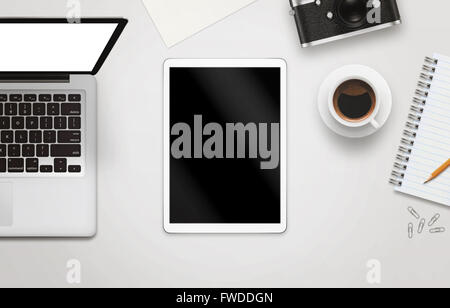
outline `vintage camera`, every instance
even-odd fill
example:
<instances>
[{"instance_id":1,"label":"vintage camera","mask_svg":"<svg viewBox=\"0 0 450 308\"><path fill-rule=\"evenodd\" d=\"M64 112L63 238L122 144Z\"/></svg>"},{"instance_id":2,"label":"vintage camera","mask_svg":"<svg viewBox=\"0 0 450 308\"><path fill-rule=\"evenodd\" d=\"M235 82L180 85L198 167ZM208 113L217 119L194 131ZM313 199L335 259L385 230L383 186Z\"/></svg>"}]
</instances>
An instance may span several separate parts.
<instances>
[{"instance_id":1,"label":"vintage camera","mask_svg":"<svg viewBox=\"0 0 450 308\"><path fill-rule=\"evenodd\" d=\"M292 12L296 21L302 47L307 47L321 44L353 36L387 28L401 23L401 18L396 0L290 0L292 8Z\"/></svg>"}]
</instances>

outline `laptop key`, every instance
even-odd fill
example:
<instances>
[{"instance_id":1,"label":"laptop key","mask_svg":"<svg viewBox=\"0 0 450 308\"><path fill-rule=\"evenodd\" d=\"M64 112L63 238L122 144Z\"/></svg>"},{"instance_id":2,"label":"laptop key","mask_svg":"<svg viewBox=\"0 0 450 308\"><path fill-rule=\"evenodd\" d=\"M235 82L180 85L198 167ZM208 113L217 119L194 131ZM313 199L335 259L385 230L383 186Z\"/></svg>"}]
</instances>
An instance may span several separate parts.
<instances>
[{"instance_id":1,"label":"laptop key","mask_svg":"<svg viewBox=\"0 0 450 308\"><path fill-rule=\"evenodd\" d=\"M79 94L71 94L67 97L69 97L69 101L72 102L80 102L81 100L81 95Z\"/></svg>"},{"instance_id":2,"label":"laptop key","mask_svg":"<svg viewBox=\"0 0 450 308\"><path fill-rule=\"evenodd\" d=\"M34 157L35 155L35 146L33 145L27 144L22 146L22 156L25 157Z\"/></svg>"},{"instance_id":3,"label":"laptop key","mask_svg":"<svg viewBox=\"0 0 450 308\"><path fill-rule=\"evenodd\" d=\"M35 103L37 104L33 104L33 115L39 116L40 115L45 115L45 112L46 108L45 104L41 103Z\"/></svg>"},{"instance_id":4,"label":"laptop key","mask_svg":"<svg viewBox=\"0 0 450 308\"><path fill-rule=\"evenodd\" d=\"M0 94L0 101L5 102L8 100L8 96L5 94Z\"/></svg>"},{"instance_id":5,"label":"laptop key","mask_svg":"<svg viewBox=\"0 0 450 308\"><path fill-rule=\"evenodd\" d=\"M33 94L28 94L24 95L24 101L29 102L36 102L37 100L37 95Z\"/></svg>"},{"instance_id":6,"label":"laptop key","mask_svg":"<svg viewBox=\"0 0 450 308\"><path fill-rule=\"evenodd\" d=\"M10 125L10 118L8 117L0 117L0 129L2 130L6 129L10 129L11 128Z\"/></svg>"},{"instance_id":7,"label":"laptop key","mask_svg":"<svg viewBox=\"0 0 450 308\"><path fill-rule=\"evenodd\" d=\"M68 122L68 128L71 129L81 129L81 118L79 117L69 117Z\"/></svg>"},{"instance_id":8,"label":"laptop key","mask_svg":"<svg viewBox=\"0 0 450 308\"><path fill-rule=\"evenodd\" d=\"M43 129L52 129L53 127L53 118L51 117L41 117L40 120L40 128Z\"/></svg>"},{"instance_id":9,"label":"laptop key","mask_svg":"<svg viewBox=\"0 0 450 308\"><path fill-rule=\"evenodd\" d=\"M25 127L25 118L23 117L13 117L12 120L12 129L24 129Z\"/></svg>"},{"instance_id":10,"label":"laptop key","mask_svg":"<svg viewBox=\"0 0 450 308\"><path fill-rule=\"evenodd\" d=\"M51 145L51 157L81 157L81 145L70 145L66 144L62 145L58 144L59 145Z\"/></svg>"},{"instance_id":11,"label":"laptop key","mask_svg":"<svg viewBox=\"0 0 450 308\"><path fill-rule=\"evenodd\" d=\"M5 173L6 171L6 159L4 158L0 158L0 173Z\"/></svg>"},{"instance_id":12,"label":"laptop key","mask_svg":"<svg viewBox=\"0 0 450 308\"><path fill-rule=\"evenodd\" d=\"M26 159L26 172L31 173L37 173L39 170L39 160L36 158L30 158Z\"/></svg>"},{"instance_id":13,"label":"laptop key","mask_svg":"<svg viewBox=\"0 0 450 308\"><path fill-rule=\"evenodd\" d=\"M10 101L13 102L21 102L23 100L23 96L20 94L11 94L10 97Z\"/></svg>"},{"instance_id":14,"label":"laptop key","mask_svg":"<svg viewBox=\"0 0 450 308\"><path fill-rule=\"evenodd\" d=\"M15 144L12 144L8 145L8 156L11 157L20 157L21 155L20 145Z\"/></svg>"},{"instance_id":15,"label":"laptop key","mask_svg":"<svg viewBox=\"0 0 450 308\"><path fill-rule=\"evenodd\" d=\"M81 171L81 166L79 165L72 165L68 167L69 174L70 173L80 173Z\"/></svg>"},{"instance_id":16,"label":"laptop key","mask_svg":"<svg viewBox=\"0 0 450 308\"><path fill-rule=\"evenodd\" d=\"M52 173L53 171L53 166L49 165L44 165L40 166L40 172L43 173Z\"/></svg>"},{"instance_id":17,"label":"laptop key","mask_svg":"<svg viewBox=\"0 0 450 308\"><path fill-rule=\"evenodd\" d=\"M55 116L60 114L60 105L57 103L49 103L47 106L47 115Z\"/></svg>"},{"instance_id":18,"label":"laptop key","mask_svg":"<svg viewBox=\"0 0 450 308\"><path fill-rule=\"evenodd\" d=\"M40 144L36 146L36 156L39 157L49 157L49 145L44 144Z\"/></svg>"},{"instance_id":19,"label":"laptop key","mask_svg":"<svg viewBox=\"0 0 450 308\"><path fill-rule=\"evenodd\" d=\"M81 104L73 103L65 103L61 105L61 114L64 115L81 115Z\"/></svg>"},{"instance_id":20,"label":"laptop key","mask_svg":"<svg viewBox=\"0 0 450 308\"><path fill-rule=\"evenodd\" d=\"M39 118L37 117L27 117L26 120L26 129L38 129L39 127Z\"/></svg>"},{"instance_id":21,"label":"laptop key","mask_svg":"<svg viewBox=\"0 0 450 308\"><path fill-rule=\"evenodd\" d=\"M19 105L19 115L25 116L30 115L32 114L31 107L32 105L29 103L22 103L20 104Z\"/></svg>"},{"instance_id":22,"label":"laptop key","mask_svg":"<svg viewBox=\"0 0 450 308\"><path fill-rule=\"evenodd\" d=\"M44 131L43 133L44 139L44 143L56 143L56 131Z\"/></svg>"},{"instance_id":23,"label":"laptop key","mask_svg":"<svg viewBox=\"0 0 450 308\"><path fill-rule=\"evenodd\" d=\"M7 146L3 144L0 144L0 157L6 157L7 151Z\"/></svg>"},{"instance_id":24,"label":"laptop key","mask_svg":"<svg viewBox=\"0 0 450 308\"><path fill-rule=\"evenodd\" d=\"M5 115L13 116L17 115L17 104L15 103L6 103L5 106Z\"/></svg>"},{"instance_id":25,"label":"laptop key","mask_svg":"<svg viewBox=\"0 0 450 308\"><path fill-rule=\"evenodd\" d=\"M42 143L42 131L36 130L34 130L29 132L29 142L35 144Z\"/></svg>"},{"instance_id":26,"label":"laptop key","mask_svg":"<svg viewBox=\"0 0 450 308\"><path fill-rule=\"evenodd\" d=\"M58 134L58 143L81 143L81 131L59 131Z\"/></svg>"},{"instance_id":27,"label":"laptop key","mask_svg":"<svg viewBox=\"0 0 450 308\"><path fill-rule=\"evenodd\" d=\"M65 117L55 117L54 120L54 128L57 129L66 129L67 127L67 118Z\"/></svg>"},{"instance_id":28,"label":"laptop key","mask_svg":"<svg viewBox=\"0 0 450 308\"><path fill-rule=\"evenodd\" d=\"M28 131L22 130L17 130L19 131L15 131L15 143L23 144L28 142Z\"/></svg>"},{"instance_id":29,"label":"laptop key","mask_svg":"<svg viewBox=\"0 0 450 308\"><path fill-rule=\"evenodd\" d=\"M1 134L1 142L4 143L13 143L14 136L13 138L14 131L2 131Z\"/></svg>"},{"instance_id":30,"label":"laptop key","mask_svg":"<svg viewBox=\"0 0 450 308\"><path fill-rule=\"evenodd\" d=\"M54 171L57 173L63 173L67 172L67 159L63 158L55 158L54 161Z\"/></svg>"},{"instance_id":31,"label":"laptop key","mask_svg":"<svg viewBox=\"0 0 450 308\"><path fill-rule=\"evenodd\" d=\"M22 158L9 158L8 161L8 172L11 173L23 173L24 171L24 159Z\"/></svg>"},{"instance_id":32,"label":"laptop key","mask_svg":"<svg viewBox=\"0 0 450 308\"><path fill-rule=\"evenodd\" d=\"M39 95L39 101L42 102L50 102L52 100L52 96L49 94L43 94Z\"/></svg>"},{"instance_id":33,"label":"laptop key","mask_svg":"<svg viewBox=\"0 0 450 308\"><path fill-rule=\"evenodd\" d=\"M53 96L53 100L56 102L65 102L67 100L67 96L64 94L57 94Z\"/></svg>"}]
</instances>

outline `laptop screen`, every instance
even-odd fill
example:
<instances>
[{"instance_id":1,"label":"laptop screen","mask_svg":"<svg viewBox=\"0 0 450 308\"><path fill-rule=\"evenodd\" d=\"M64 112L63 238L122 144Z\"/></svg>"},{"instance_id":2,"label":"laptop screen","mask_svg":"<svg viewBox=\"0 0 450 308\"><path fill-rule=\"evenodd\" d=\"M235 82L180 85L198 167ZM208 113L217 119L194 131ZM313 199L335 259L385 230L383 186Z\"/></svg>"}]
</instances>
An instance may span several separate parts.
<instances>
[{"instance_id":1,"label":"laptop screen","mask_svg":"<svg viewBox=\"0 0 450 308\"><path fill-rule=\"evenodd\" d=\"M13 22L1 21L0 26L0 72L94 72L105 52L109 52L109 44L119 27L120 21L110 22L81 23L55 22Z\"/></svg>"}]
</instances>

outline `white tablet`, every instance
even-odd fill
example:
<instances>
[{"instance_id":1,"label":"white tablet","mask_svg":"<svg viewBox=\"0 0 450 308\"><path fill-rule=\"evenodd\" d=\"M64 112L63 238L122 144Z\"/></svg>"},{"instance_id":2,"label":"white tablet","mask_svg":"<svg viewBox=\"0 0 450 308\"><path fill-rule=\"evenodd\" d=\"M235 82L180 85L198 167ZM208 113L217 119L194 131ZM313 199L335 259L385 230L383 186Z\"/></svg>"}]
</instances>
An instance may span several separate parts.
<instances>
[{"instance_id":1,"label":"white tablet","mask_svg":"<svg viewBox=\"0 0 450 308\"><path fill-rule=\"evenodd\" d=\"M256 60L178 60L166 60L164 68L164 206L164 228L169 233L283 233L287 226L286 169L286 62L278 59Z\"/></svg>"}]
</instances>

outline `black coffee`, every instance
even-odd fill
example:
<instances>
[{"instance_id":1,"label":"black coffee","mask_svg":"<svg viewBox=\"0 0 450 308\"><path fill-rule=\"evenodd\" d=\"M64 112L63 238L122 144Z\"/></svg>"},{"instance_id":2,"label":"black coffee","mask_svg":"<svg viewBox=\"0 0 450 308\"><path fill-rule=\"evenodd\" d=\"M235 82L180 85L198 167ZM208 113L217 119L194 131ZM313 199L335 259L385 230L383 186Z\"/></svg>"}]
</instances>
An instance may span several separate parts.
<instances>
[{"instance_id":1,"label":"black coffee","mask_svg":"<svg viewBox=\"0 0 450 308\"><path fill-rule=\"evenodd\" d=\"M339 86L334 95L333 102L336 111L340 117L347 121L358 122L365 120L373 113L376 105L376 98L375 93L371 86L363 81L354 79L345 82Z\"/></svg>"}]
</instances>

